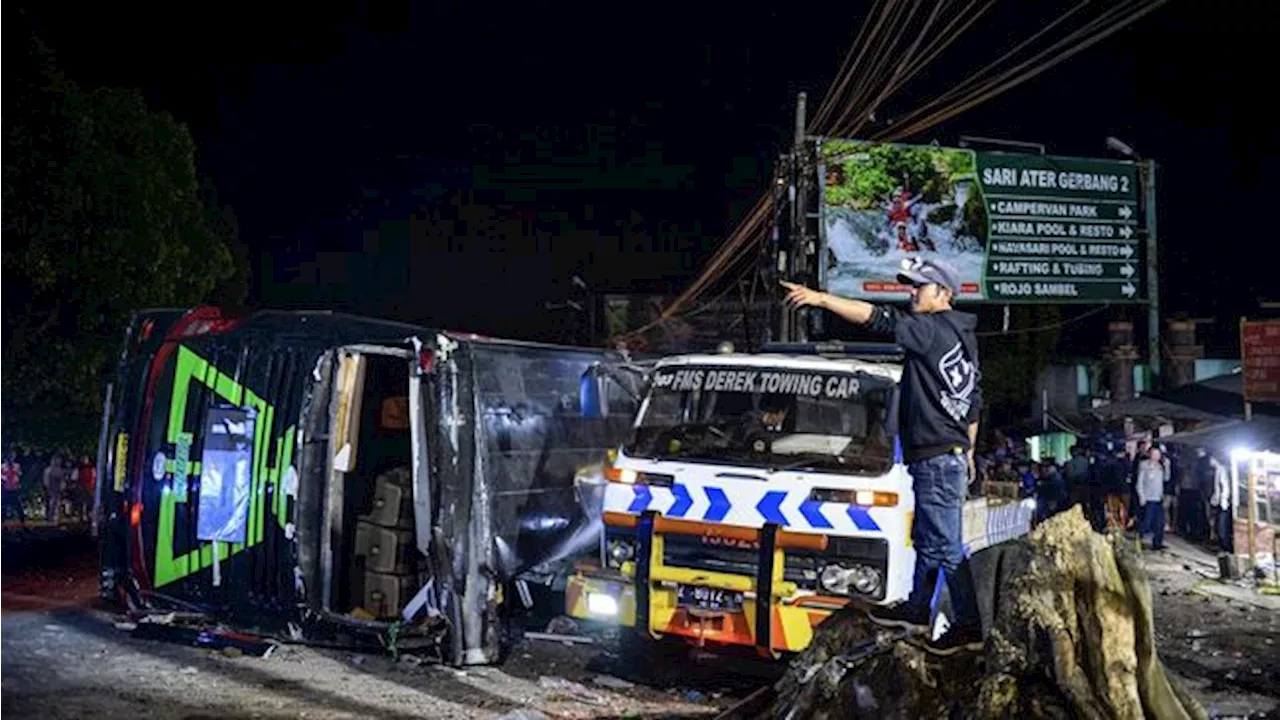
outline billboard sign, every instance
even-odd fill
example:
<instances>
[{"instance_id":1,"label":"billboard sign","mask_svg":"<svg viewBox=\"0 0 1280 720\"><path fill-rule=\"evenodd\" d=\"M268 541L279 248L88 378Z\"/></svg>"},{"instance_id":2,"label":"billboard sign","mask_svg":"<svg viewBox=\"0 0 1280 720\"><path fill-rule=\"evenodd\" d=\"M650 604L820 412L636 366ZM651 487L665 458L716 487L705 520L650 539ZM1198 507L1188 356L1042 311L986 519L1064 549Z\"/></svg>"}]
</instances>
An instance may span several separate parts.
<instances>
[{"instance_id":1,"label":"billboard sign","mask_svg":"<svg viewBox=\"0 0 1280 720\"><path fill-rule=\"evenodd\" d=\"M1244 398L1246 402L1280 402L1280 321L1242 321L1241 328L1242 372Z\"/></svg>"},{"instance_id":2,"label":"billboard sign","mask_svg":"<svg viewBox=\"0 0 1280 720\"><path fill-rule=\"evenodd\" d=\"M918 255L940 257L958 270L962 285L959 300L1010 303L1067 303L1140 302L1145 298L1144 275L1145 259L1138 165L1125 162L828 139L819 142L822 231L821 285L833 294L875 300L904 300L909 290L895 281L903 259Z\"/></svg>"}]
</instances>

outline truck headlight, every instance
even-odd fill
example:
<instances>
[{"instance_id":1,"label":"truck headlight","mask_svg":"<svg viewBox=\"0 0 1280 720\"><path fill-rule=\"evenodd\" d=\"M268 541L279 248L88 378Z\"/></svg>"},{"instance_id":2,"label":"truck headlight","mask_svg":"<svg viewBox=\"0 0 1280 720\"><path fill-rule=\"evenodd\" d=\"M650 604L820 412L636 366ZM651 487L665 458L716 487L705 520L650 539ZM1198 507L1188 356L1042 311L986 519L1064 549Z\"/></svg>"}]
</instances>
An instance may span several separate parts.
<instances>
[{"instance_id":1,"label":"truck headlight","mask_svg":"<svg viewBox=\"0 0 1280 720\"><path fill-rule=\"evenodd\" d=\"M819 583L824 591L844 595L850 595L856 593L866 595L873 595L879 590L882 580L880 571L873 567L861 564L855 564L848 566L836 564L831 564L823 567L819 577Z\"/></svg>"},{"instance_id":2,"label":"truck headlight","mask_svg":"<svg viewBox=\"0 0 1280 720\"><path fill-rule=\"evenodd\" d=\"M602 593L588 592L586 595L586 604L588 613L593 615L614 616L618 615L618 604L617 599L610 595Z\"/></svg>"},{"instance_id":3,"label":"truck headlight","mask_svg":"<svg viewBox=\"0 0 1280 720\"><path fill-rule=\"evenodd\" d=\"M615 539L608 541L606 551L608 565L612 568L620 568L622 564L633 559L635 555L635 548L634 543L628 540Z\"/></svg>"}]
</instances>

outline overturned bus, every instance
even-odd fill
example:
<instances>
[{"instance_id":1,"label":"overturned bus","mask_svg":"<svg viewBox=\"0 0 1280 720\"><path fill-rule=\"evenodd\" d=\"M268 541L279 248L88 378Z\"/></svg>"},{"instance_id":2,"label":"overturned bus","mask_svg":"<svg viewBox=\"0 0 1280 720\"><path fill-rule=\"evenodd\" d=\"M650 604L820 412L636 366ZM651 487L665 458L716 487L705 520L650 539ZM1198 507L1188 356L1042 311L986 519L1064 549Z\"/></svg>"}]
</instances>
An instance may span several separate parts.
<instances>
[{"instance_id":1,"label":"overturned bus","mask_svg":"<svg viewBox=\"0 0 1280 720\"><path fill-rule=\"evenodd\" d=\"M104 597L127 607L193 610L266 635L349 646L395 644L462 665L499 660L504 612L518 598L530 603L519 573L574 554L578 544L594 542L572 486L576 469L595 462L624 437L636 407L631 395L611 393L611 412L580 413L580 382L590 365L620 360L614 353L490 339L359 317L313 312L261 312L236 319L209 308L140 312L128 327L117 378L107 390L95 514Z\"/></svg>"}]
</instances>

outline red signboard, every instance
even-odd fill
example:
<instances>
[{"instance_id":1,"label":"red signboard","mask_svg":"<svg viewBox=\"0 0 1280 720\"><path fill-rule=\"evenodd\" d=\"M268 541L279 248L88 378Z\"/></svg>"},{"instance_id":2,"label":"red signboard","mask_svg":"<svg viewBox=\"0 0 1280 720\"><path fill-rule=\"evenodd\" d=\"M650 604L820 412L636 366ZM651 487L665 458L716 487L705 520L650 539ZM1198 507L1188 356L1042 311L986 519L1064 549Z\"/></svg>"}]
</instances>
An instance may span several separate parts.
<instances>
[{"instance_id":1,"label":"red signboard","mask_svg":"<svg viewBox=\"0 0 1280 720\"><path fill-rule=\"evenodd\" d=\"M1243 386L1244 399L1248 402L1280 402L1280 321L1242 321L1241 338Z\"/></svg>"}]
</instances>

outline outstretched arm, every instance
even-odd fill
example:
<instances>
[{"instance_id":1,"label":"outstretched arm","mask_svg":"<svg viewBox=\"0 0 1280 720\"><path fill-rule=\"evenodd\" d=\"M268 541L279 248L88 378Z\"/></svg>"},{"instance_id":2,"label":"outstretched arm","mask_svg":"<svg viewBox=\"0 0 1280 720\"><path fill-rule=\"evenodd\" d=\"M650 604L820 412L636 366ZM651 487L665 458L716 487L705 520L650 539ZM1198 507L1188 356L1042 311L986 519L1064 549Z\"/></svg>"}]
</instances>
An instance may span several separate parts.
<instances>
[{"instance_id":1,"label":"outstretched arm","mask_svg":"<svg viewBox=\"0 0 1280 720\"><path fill-rule=\"evenodd\" d=\"M867 324L872 318L875 306L869 303L857 300L837 297L827 293L810 289L802 285L783 281L779 281L788 292L785 302L789 305L795 307L811 306L826 309L851 322L860 325Z\"/></svg>"}]
</instances>

